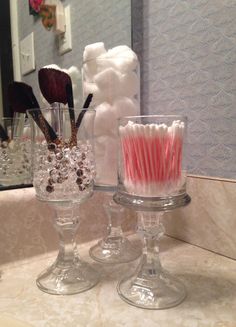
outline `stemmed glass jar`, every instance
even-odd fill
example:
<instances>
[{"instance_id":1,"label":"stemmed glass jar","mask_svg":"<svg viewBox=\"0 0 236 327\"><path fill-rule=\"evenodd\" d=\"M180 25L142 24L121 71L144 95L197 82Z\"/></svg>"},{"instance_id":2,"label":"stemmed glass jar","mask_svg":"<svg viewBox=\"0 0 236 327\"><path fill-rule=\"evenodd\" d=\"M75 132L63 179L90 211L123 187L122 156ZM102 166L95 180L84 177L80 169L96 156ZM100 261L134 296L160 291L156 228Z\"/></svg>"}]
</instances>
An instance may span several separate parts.
<instances>
[{"instance_id":1,"label":"stemmed glass jar","mask_svg":"<svg viewBox=\"0 0 236 327\"><path fill-rule=\"evenodd\" d=\"M76 235L79 223L79 206L91 196L93 192L94 178L95 174L93 144L93 129L95 110L82 110L71 108L48 108L46 109L32 109L28 111L31 123L32 137L33 181L37 199L45 202L56 211L56 217L54 221L54 226L58 233L60 242L59 252L55 262L47 269L41 273L37 279L37 286L42 290L48 293L55 294L72 294L84 291L94 286L98 281L99 277L97 272L92 269L89 264L81 260L77 250L76 239ZM76 117L82 117L80 126L72 134L72 126L71 117L74 115ZM55 116L60 118L55 125Z\"/></svg>"},{"instance_id":2,"label":"stemmed glass jar","mask_svg":"<svg viewBox=\"0 0 236 327\"><path fill-rule=\"evenodd\" d=\"M159 239L164 233L164 229L160 221L164 212L187 205L191 200L186 191L186 180L187 176L185 154L187 120L184 116L150 115L148 116L135 116L125 117L119 120L119 135L120 139L118 188L114 197L114 201L138 212L138 231L141 235L143 240L143 252L139 265L134 273L123 278L119 283L117 289L121 298L128 303L138 307L152 309L160 309L172 307L180 303L186 296L185 288L183 284L164 269L162 267L159 257Z\"/></svg>"},{"instance_id":3,"label":"stemmed glass jar","mask_svg":"<svg viewBox=\"0 0 236 327\"><path fill-rule=\"evenodd\" d=\"M122 263L134 260L140 256L140 249L131 242L124 234L122 228L122 220L125 211L123 207L114 202L112 198L117 186L117 170L118 136L117 119L123 116L130 115L134 115L139 113L140 82L139 71L139 62L137 56L131 49L126 46L118 46L106 51L102 43L86 46L84 56L86 59L83 64L83 91L85 99L89 93L93 93L93 102L96 112L94 133L95 140L96 175L95 186L95 190L106 192L106 197L104 205L104 209L108 219L107 232L103 239L101 240L90 249L90 255L93 259L102 263Z\"/></svg>"}]
</instances>

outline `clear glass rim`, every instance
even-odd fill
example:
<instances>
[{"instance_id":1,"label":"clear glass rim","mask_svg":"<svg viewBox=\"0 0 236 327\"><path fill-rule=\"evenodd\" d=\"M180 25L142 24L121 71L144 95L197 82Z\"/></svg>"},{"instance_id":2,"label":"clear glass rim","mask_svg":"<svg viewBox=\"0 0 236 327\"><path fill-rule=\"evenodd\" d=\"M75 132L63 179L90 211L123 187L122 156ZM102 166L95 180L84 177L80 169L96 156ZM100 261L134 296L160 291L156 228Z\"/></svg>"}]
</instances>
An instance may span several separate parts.
<instances>
[{"instance_id":1,"label":"clear glass rim","mask_svg":"<svg viewBox=\"0 0 236 327\"><path fill-rule=\"evenodd\" d=\"M60 108L55 107L55 108L52 106L40 108L32 108L25 111L31 113L29 112L37 111L39 110L43 112L53 110L63 111L73 110L79 112L84 112L82 111L91 112L96 112L95 108L94 110L94 105L93 105L88 108L70 107L58 107Z\"/></svg>"},{"instance_id":2,"label":"clear glass rim","mask_svg":"<svg viewBox=\"0 0 236 327\"><path fill-rule=\"evenodd\" d=\"M172 114L164 115L153 114L149 115L141 115L129 116L125 116L118 118L118 121L124 121L129 119L131 120L139 118L159 118L161 119L166 118L166 119L170 118L175 119L179 118L179 119L181 118L182 120L186 120L188 119L186 115L176 115Z\"/></svg>"},{"instance_id":3,"label":"clear glass rim","mask_svg":"<svg viewBox=\"0 0 236 327\"><path fill-rule=\"evenodd\" d=\"M118 55L117 56L113 56L101 58L98 57L92 58L85 60L82 61L82 65L83 65L92 61L104 61L109 60L124 59L131 58L128 56L121 55L123 56ZM138 58L137 56L137 60L138 62Z\"/></svg>"}]
</instances>

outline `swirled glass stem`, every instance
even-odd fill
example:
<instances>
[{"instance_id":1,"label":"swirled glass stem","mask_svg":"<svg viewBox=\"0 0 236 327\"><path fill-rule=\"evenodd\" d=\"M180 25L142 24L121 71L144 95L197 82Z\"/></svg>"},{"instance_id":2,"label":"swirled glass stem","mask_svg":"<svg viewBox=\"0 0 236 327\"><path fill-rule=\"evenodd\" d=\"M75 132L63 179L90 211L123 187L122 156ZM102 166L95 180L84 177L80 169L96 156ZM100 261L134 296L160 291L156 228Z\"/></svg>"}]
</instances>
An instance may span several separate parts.
<instances>
[{"instance_id":1,"label":"swirled glass stem","mask_svg":"<svg viewBox=\"0 0 236 327\"><path fill-rule=\"evenodd\" d=\"M55 229L57 230L59 237L59 251L56 262L56 266L63 268L68 268L79 262L80 258L79 257L76 240L76 236L78 229L79 223L78 210L78 206L66 207L57 207L57 216L54 222ZM74 213L76 210L76 216Z\"/></svg>"},{"instance_id":2,"label":"swirled glass stem","mask_svg":"<svg viewBox=\"0 0 236 327\"><path fill-rule=\"evenodd\" d=\"M118 284L117 289L121 298L130 304L138 307L150 309L162 309L172 307L182 302L186 294L184 285L163 269L159 257L159 240L165 231L160 221L160 219L163 213L159 212L150 212L142 211L138 213L138 233L142 234L143 244L143 253L141 257L140 262L135 272L130 276L123 278Z\"/></svg>"}]
</instances>

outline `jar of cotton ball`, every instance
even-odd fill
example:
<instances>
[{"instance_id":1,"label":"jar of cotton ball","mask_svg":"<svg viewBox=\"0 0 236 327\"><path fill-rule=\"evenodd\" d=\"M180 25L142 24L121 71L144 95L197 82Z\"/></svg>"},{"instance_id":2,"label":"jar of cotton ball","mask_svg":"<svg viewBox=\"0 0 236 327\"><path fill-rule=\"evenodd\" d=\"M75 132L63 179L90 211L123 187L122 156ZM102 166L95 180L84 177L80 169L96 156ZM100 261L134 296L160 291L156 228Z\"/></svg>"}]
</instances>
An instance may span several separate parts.
<instances>
[{"instance_id":1,"label":"jar of cotton ball","mask_svg":"<svg viewBox=\"0 0 236 327\"><path fill-rule=\"evenodd\" d=\"M118 130L117 123L119 118L126 116L140 115L140 74L138 57L131 48L125 45L117 46L108 50L105 49L104 43L100 42L88 45L84 48L82 76L83 76L83 94L85 99L91 92L93 95L93 104L96 111L94 126L96 167L96 185L113 186L117 185L117 169L118 137Z\"/></svg>"}]
</instances>

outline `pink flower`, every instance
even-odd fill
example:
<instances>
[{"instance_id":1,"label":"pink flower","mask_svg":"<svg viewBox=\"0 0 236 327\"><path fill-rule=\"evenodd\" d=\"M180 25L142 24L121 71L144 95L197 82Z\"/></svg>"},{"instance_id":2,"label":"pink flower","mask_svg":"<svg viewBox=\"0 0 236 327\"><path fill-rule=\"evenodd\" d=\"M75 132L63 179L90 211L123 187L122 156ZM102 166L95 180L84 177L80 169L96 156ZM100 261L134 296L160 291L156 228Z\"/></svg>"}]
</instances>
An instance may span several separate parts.
<instances>
[{"instance_id":1,"label":"pink flower","mask_svg":"<svg viewBox=\"0 0 236 327\"><path fill-rule=\"evenodd\" d=\"M31 8L36 12L38 13L40 10L40 5L42 4L43 0L29 0Z\"/></svg>"}]
</instances>

